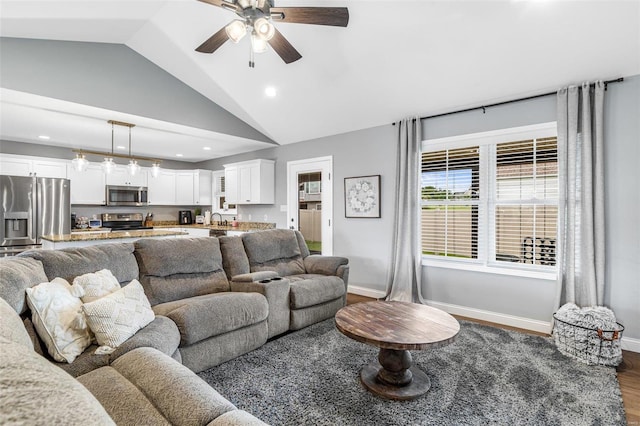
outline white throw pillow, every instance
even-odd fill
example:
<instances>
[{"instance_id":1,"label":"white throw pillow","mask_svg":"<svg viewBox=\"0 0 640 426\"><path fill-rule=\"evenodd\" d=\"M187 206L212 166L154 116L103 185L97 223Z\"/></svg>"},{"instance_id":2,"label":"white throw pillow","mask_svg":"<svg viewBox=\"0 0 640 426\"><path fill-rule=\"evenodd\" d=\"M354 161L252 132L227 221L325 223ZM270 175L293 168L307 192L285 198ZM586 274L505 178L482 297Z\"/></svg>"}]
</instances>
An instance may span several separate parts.
<instances>
[{"instance_id":1,"label":"white throw pillow","mask_svg":"<svg viewBox=\"0 0 640 426\"><path fill-rule=\"evenodd\" d=\"M73 280L72 293L73 294L81 298L83 303L89 303L114 292L120 290L121 287L118 281L109 269L103 269L94 273L90 273L79 276Z\"/></svg>"},{"instance_id":2,"label":"white throw pillow","mask_svg":"<svg viewBox=\"0 0 640 426\"><path fill-rule=\"evenodd\" d=\"M59 277L48 283L42 283L26 289L27 301L32 313L32 321L38 334L45 344L50 355L57 361L70 363L90 345L91 337L82 312L82 301L77 297L71 294L71 285L65 280Z\"/></svg>"},{"instance_id":3,"label":"white throw pillow","mask_svg":"<svg viewBox=\"0 0 640 426\"><path fill-rule=\"evenodd\" d=\"M139 330L154 320L155 315L145 294L142 286L136 279L117 291L92 302L84 304L82 308L85 314L87 323L95 335L97 341L100 345L109 347L101 350L102 353L108 352L109 348L114 349L132 336Z\"/></svg>"}]
</instances>

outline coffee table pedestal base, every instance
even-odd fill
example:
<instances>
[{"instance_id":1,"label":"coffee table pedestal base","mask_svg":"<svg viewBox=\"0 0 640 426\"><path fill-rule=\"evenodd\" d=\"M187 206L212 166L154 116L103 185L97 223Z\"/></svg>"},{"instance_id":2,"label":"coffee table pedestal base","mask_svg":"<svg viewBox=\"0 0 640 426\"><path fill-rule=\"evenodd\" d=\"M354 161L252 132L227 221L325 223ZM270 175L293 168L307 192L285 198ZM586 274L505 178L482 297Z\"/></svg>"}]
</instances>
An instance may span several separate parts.
<instances>
[{"instance_id":1,"label":"coffee table pedestal base","mask_svg":"<svg viewBox=\"0 0 640 426\"><path fill-rule=\"evenodd\" d=\"M369 390L375 394L387 398L397 400L409 400L417 398L427 392L431 385L430 380L426 374L416 366L412 364L411 354L405 350L401 350L381 349L377 360L372 362L363 368L360 375L363 385Z\"/></svg>"}]
</instances>

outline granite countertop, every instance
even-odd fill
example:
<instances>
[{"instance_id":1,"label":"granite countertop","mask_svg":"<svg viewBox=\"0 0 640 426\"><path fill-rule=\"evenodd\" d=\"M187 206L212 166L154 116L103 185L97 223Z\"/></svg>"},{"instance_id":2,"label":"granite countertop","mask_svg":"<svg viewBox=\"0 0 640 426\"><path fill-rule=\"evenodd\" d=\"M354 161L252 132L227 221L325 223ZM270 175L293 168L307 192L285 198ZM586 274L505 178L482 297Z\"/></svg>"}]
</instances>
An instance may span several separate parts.
<instances>
[{"instance_id":1,"label":"granite countertop","mask_svg":"<svg viewBox=\"0 0 640 426\"><path fill-rule=\"evenodd\" d=\"M209 229L215 230L238 231L251 231L271 229L276 229L276 223L258 222L239 222L237 227L231 226L229 221L229 225L218 225L215 221L210 225L197 224L181 225L176 222L166 221L160 221L153 224L154 228L173 228L177 227L184 228Z\"/></svg>"},{"instance_id":2,"label":"granite countertop","mask_svg":"<svg viewBox=\"0 0 640 426\"><path fill-rule=\"evenodd\" d=\"M114 240L126 238L136 238L157 237L166 236L189 235L185 232L158 230L134 230L130 231L115 231L109 232L77 233L57 235L48 235L42 236L42 239L55 243L66 242L89 241L94 240Z\"/></svg>"}]
</instances>

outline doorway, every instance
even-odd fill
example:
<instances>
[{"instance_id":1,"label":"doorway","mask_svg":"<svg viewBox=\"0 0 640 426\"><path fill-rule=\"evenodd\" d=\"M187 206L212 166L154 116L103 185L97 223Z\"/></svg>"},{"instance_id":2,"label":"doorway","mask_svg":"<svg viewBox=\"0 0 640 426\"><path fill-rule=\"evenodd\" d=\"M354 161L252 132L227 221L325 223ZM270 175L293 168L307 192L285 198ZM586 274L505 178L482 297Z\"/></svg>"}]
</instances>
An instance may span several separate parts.
<instances>
[{"instance_id":1,"label":"doorway","mask_svg":"<svg viewBox=\"0 0 640 426\"><path fill-rule=\"evenodd\" d=\"M288 221L290 229L300 230L312 254L333 255L333 213L332 156L287 162L287 169L288 180L287 189Z\"/></svg>"}]
</instances>

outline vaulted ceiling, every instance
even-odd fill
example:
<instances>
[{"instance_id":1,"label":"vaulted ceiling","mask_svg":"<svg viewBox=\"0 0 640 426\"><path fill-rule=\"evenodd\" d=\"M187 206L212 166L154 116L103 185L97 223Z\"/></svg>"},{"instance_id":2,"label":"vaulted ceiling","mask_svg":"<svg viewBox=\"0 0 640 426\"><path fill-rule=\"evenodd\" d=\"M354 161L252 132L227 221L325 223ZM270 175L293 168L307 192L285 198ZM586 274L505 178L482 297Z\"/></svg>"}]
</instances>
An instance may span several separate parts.
<instances>
[{"instance_id":1,"label":"vaulted ceiling","mask_svg":"<svg viewBox=\"0 0 640 426\"><path fill-rule=\"evenodd\" d=\"M0 36L9 37L124 44L281 145L382 125L410 115L425 115L543 92L582 81L640 74L640 1L599 1L505 0L479 1L279 0L277 6L348 6L351 19L347 28L281 23L274 24L303 56L301 60L287 65L271 50L255 56L256 68L248 68L249 38L235 44L228 42L212 54L197 53L194 49L235 17L232 12L194 0L141 0L125 1L103 0L64 1L1 0ZM265 87L275 87L276 97L265 96ZM265 146L261 143L242 147L244 151ZM205 154L196 161L214 156Z\"/></svg>"}]
</instances>

